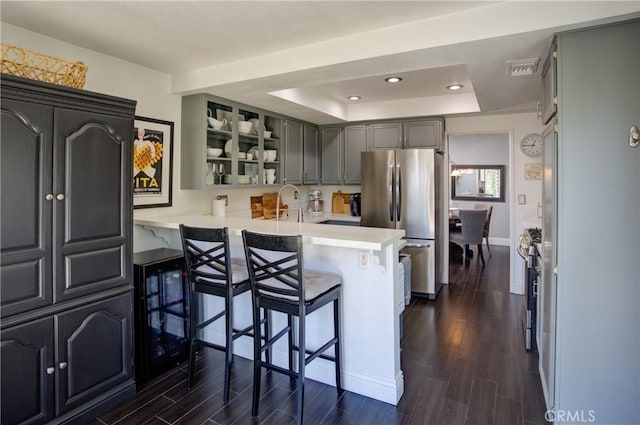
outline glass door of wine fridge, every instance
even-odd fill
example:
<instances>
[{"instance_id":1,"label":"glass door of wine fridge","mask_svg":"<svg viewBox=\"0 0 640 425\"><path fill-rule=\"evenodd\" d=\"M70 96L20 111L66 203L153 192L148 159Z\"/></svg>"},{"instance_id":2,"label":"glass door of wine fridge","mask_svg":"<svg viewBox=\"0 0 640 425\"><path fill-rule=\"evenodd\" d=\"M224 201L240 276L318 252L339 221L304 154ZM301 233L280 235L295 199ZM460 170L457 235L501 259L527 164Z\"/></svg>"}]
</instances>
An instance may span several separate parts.
<instances>
[{"instance_id":1,"label":"glass door of wine fridge","mask_svg":"<svg viewBox=\"0 0 640 425\"><path fill-rule=\"evenodd\" d=\"M182 252L163 248L134 254L134 264L136 305L135 309L136 327L136 358L135 363L137 383L143 383L186 360L188 355L189 311L188 281Z\"/></svg>"}]
</instances>

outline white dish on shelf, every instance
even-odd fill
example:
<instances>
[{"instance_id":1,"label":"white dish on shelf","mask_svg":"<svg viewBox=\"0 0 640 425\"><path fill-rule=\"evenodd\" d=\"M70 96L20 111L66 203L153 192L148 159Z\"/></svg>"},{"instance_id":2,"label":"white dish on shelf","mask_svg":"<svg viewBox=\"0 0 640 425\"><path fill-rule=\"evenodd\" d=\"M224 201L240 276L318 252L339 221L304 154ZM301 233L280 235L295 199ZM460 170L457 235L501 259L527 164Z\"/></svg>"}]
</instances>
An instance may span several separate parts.
<instances>
[{"instance_id":1,"label":"white dish on shelf","mask_svg":"<svg viewBox=\"0 0 640 425\"><path fill-rule=\"evenodd\" d=\"M209 147L206 149L207 153L207 157L214 158L215 158L219 157L222 153L223 150L219 148L209 148Z\"/></svg>"},{"instance_id":2,"label":"white dish on shelf","mask_svg":"<svg viewBox=\"0 0 640 425\"><path fill-rule=\"evenodd\" d=\"M266 150L265 149L264 154L265 161L273 162L276 161L277 155L277 150Z\"/></svg>"},{"instance_id":3,"label":"white dish on shelf","mask_svg":"<svg viewBox=\"0 0 640 425\"><path fill-rule=\"evenodd\" d=\"M233 146L233 140L231 139L229 139L225 144L224 150L225 154L226 157L231 158L232 154Z\"/></svg>"},{"instance_id":4,"label":"white dish on shelf","mask_svg":"<svg viewBox=\"0 0 640 425\"><path fill-rule=\"evenodd\" d=\"M253 146L245 153L250 154L252 154L254 159L259 161L258 148L257 146Z\"/></svg>"},{"instance_id":5,"label":"white dish on shelf","mask_svg":"<svg viewBox=\"0 0 640 425\"><path fill-rule=\"evenodd\" d=\"M242 121L238 121L238 129L239 133L244 134L250 134L253 128L253 123L249 121L248 121L240 120Z\"/></svg>"}]
</instances>

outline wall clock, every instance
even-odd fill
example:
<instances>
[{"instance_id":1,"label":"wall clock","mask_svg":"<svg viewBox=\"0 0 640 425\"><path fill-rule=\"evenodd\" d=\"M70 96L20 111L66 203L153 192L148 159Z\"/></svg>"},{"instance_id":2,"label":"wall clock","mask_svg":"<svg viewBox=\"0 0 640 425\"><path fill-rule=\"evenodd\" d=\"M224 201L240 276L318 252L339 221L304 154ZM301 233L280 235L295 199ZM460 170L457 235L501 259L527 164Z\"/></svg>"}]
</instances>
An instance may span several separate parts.
<instances>
[{"instance_id":1,"label":"wall clock","mask_svg":"<svg viewBox=\"0 0 640 425\"><path fill-rule=\"evenodd\" d=\"M521 141L520 144L520 148L522 152L526 155L531 157L535 157L540 156L543 152L543 137L539 134L534 133L526 135Z\"/></svg>"}]
</instances>

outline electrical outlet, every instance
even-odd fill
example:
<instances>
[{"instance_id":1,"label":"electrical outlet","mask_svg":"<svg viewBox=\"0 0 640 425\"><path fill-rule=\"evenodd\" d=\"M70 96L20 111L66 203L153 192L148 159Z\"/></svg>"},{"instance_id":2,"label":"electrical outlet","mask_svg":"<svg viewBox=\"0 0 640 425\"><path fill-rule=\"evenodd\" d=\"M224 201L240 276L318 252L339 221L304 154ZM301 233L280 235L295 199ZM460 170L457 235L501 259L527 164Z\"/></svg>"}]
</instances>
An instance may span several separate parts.
<instances>
[{"instance_id":1,"label":"electrical outlet","mask_svg":"<svg viewBox=\"0 0 640 425\"><path fill-rule=\"evenodd\" d=\"M359 257L359 268L364 269L368 269L369 267L369 253L367 252L360 252Z\"/></svg>"}]
</instances>

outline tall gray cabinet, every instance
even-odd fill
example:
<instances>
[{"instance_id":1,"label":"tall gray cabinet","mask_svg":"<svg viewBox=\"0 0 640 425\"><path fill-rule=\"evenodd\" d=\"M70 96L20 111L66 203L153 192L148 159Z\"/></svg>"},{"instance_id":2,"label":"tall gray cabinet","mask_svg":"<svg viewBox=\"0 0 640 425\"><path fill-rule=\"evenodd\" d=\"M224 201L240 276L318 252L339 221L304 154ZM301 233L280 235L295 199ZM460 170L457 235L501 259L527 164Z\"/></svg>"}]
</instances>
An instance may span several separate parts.
<instances>
[{"instance_id":1,"label":"tall gray cabinet","mask_svg":"<svg viewBox=\"0 0 640 425\"><path fill-rule=\"evenodd\" d=\"M30 423L85 423L103 411L134 395L132 328L132 134L135 105L133 101L2 75L1 80L1 205L0 304L1 424Z\"/></svg>"},{"instance_id":2,"label":"tall gray cabinet","mask_svg":"<svg viewBox=\"0 0 640 425\"><path fill-rule=\"evenodd\" d=\"M568 414L576 421L603 424L640 424L640 272L638 248L640 241L640 148L631 137L640 124L640 20L568 32L557 35L557 68L552 55L545 69L555 75L544 75L545 118L548 122L544 144L543 277L539 290L539 336L540 373L548 408L559 422L567 422Z\"/></svg>"}]
</instances>

